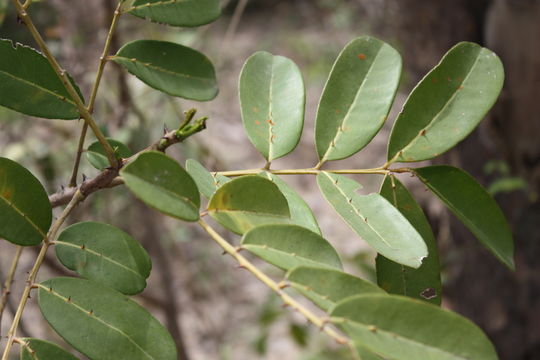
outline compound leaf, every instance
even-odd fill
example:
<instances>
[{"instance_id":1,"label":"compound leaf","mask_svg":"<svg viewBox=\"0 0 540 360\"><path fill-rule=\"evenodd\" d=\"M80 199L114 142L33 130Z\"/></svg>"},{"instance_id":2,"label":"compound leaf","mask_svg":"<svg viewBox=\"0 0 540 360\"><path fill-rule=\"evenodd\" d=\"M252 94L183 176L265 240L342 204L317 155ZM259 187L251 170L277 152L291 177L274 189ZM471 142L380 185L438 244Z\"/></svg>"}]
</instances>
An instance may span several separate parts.
<instances>
[{"instance_id":1,"label":"compound leaf","mask_svg":"<svg viewBox=\"0 0 540 360\"><path fill-rule=\"evenodd\" d=\"M1 237L15 244L26 246L37 245L45 238L52 221L52 209L47 195L45 190L37 179L26 169L17 163L9 159L0 157L0 237Z\"/></svg>"},{"instance_id":2,"label":"compound leaf","mask_svg":"<svg viewBox=\"0 0 540 360\"><path fill-rule=\"evenodd\" d=\"M385 358L396 360L467 360L471 359L480 360L497 360L498 358L494 348L484 333L473 323L461 316L428 303L410 298L394 295L369 295L352 296L337 304L330 314L332 321L342 327L355 343Z\"/></svg>"},{"instance_id":3,"label":"compound leaf","mask_svg":"<svg viewBox=\"0 0 540 360\"><path fill-rule=\"evenodd\" d=\"M238 234L243 234L258 225L278 223L290 223L290 213L287 200L275 183L260 176L254 175L249 175L236 178L222 185L215 193L209 201L208 211L211 216L222 225L228 229Z\"/></svg>"},{"instance_id":4,"label":"compound leaf","mask_svg":"<svg viewBox=\"0 0 540 360\"><path fill-rule=\"evenodd\" d=\"M400 79L401 69L401 58L398 52L386 43L372 37L365 36L356 39L346 45L334 64L320 100L316 121L315 137L318 156L321 161L342 159L352 155L367 145L383 125L393 102Z\"/></svg>"},{"instance_id":5,"label":"compound leaf","mask_svg":"<svg viewBox=\"0 0 540 360\"><path fill-rule=\"evenodd\" d=\"M341 269L342 267L341 262L337 253L330 243L318 234L297 225L277 224L270 224L256 227L245 233L242 239L242 247L266 261L284 270L288 270L299 265L309 265L331 267Z\"/></svg>"},{"instance_id":6,"label":"compound leaf","mask_svg":"<svg viewBox=\"0 0 540 360\"><path fill-rule=\"evenodd\" d=\"M379 293L384 294L384 291L375 285L369 282L339 270L310 266L303 266L303 265L291 269L287 274L287 279L292 287L311 300L322 309L326 311L330 310L336 303L348 297L361 294L374 293Z\"/></svg>"},{"instance_id":7,"label":"compound leaf","mask_svg":"<svg viewBox=\"0 0 540 360\"><path fill-rule=\"evenodd\" d=\"M420 266L423 260L427 255L427 248L421 236L402 214L384 198L378 194L360 195L355 192L361 186L354 181L343 176L322 171L317 177L317 182L321 191L326 199L351 228L379 253L401 264L416 268Z\"/></svg>"},{"instance_id":8,"label":"compound leaf","mask_svg":"<svg viewBox=\"0 0 540 360\"><path fill-rule=\"evenodd\" d=\"M146 286L146 280L150 274L151 266L151 260L144 248L128 234L121 230L108 224L93 222L76 223L68 227L61 233L56 242L56 254L59 260L68 268L75 271L86 278L110 287L128 295L140 293Z\"/></svg>"},{"instance_id":9,"label":"compound leaf","mask_svg":"<svg viewBox=\"0 0 540 360\"><path fill-rule=\"evenodd\" d=\"M148 205L167 215L187 221L197 221L199 217L200 196L196 184L189 174L173 159L160 152L154 151L149 151L141 154L134 160L124 167L120 172L124 181L126 186L139 198Z\"/></svg>"},{"instance_id":10,"label":"compound leaf","mask_svg":"<svg viewBox=\"0 0 540 360\"><path fill-rule=\"evenodd\" d=\"M387 158L391 161L413 162L433 158L453 147L475 129L495 102L502 88L504 77L504 71L501 61L493 52L474 43L461 42L449 50L438 65L426 75L411 93L396 121L391 133Z\"/></svg>"},{"instance_id":11,"label":"compound leaf","mask_svg":"<svg viewBox=\"0 0 540 360\"><path fill-rule=\"evenodd\" d=\"M465 225L487 249L491 251L499 260L510 268L514 269L513 253L514 249L512 234L504 215L495 201L475 179L462 170L451 166L442 165L438 166L431 166L415 169L416 174L422 182L426 184Z\"/></svg>"},{"instance_id":12,"label":"compound leaf","mask_svg":"<svg viewBox=\"0 0 540 360\"><path fill-rule=\"evenodd\" d=\"M22 113L28 115L45 118L70 120L79 118L79 111L74 101L47 60L42 54L31 48L20 44L13 45L12 41L0 39L0 105Z\"/></svg>"},{"instance_id":13,"label":"compound leaf","mask_svg":"<svg viewBox=\"0 0 540 360\"><path fill-rule=\"evenodd\" d=\"M304 122L305 94L305 89L301 73L296 65L290 59L280 56L275 56L267 52L257 52L247 60L241 72L239 84L239 92L242 116L244 127L251 142L264 157L269 161L282 157L292 151L299 142Z\"/></svg>"},{"instance_id":14,"label":"compound leaf","mask_svg":"<svg viewBox=\"0 0 540 360\"><path fill-rule=\"evenodd\" d=\"M78 360L77 358L62 348L55 344L50 342L38 339L32 338L21 338L21 355L20 360L25 360Z\"/></svg>"},{"instance_id":15,"label":"compound leaf","mask_svg":"<svg viewBox=\"0 0 540 360\"><path fill-rule=\"evenodd\" d=\"M167 24L172 26L193 27L203 25L211 22L217 19L221 13L221 6L219 0L134 0L129 6L124 9L124 12L128 12L138 17L150 20L154 22Z\"/></svg>"},{"instance_id":16,"label":"compound leaf","mask_svg":"<svg viewBox=\"0 0 540 360\"><path fill-rule=\"evenodd\" d=\"M173 339L163 326L142 307L124 295L117 291L88 280L64 277L47 280L39 285L38 302L41 311L45 318L56 332L73 347L91 359L172 360L177 360L177 354Z\"/></svg>"},{"instance_id":17,"label":"compound leaf","mask_svg":"<svg viewBox=\"0 0 540 360\"><path fill-rule=\"evenodd\" d=\"M194 49L170 42L151 40L137 40L124 45L111 59L125 68L131 73L148 85L167 94L188 99L202 101L212 100L217 94L218 90L214 67L207 57Z\"/></svg>"},{"instance_id":18,"label":"compound leaf","mask_svg":"<svg viewBox=\"0 0 540 360\"><path fill-rule=\"evenodd\" d=\"M377 284L389 293L408 296L440 305L442 298L441 290L442 290L439 261L437 247L432 230L421 208L401 182L395 178L386 177L379 193L396 207L418 232L426 243L428 250L428 256L417 270L394 262L381 255L376 257Z\"/></svg>"}]
</instances>

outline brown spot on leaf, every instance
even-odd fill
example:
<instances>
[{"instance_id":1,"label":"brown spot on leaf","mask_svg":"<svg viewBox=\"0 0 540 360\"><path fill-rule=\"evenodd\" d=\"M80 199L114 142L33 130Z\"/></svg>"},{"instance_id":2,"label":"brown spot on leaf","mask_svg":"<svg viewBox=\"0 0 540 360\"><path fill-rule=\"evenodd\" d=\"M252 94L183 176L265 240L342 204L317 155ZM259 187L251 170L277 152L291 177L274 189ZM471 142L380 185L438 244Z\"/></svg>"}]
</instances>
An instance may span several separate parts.
<instances>
[{"instance_id":1,"label":"brown spot on leaf","mask_svg":"<svg viewBox=\"0 0 540 360\"><path fill-rule=\"evenodd\" d=\"M357 55L360 60L364 60L366 59L366 55L362 53L361 53Z\"/></svg>"},{"instance_id":2,"label":"brown spot on leaf","mask_svg":"<svg viewBox=\"0 0 540 360\"><path fill-rule=\"evenodd\" d=\"M2 197L8 200L12 199L13 191L11 188L7 188L2 191Z\"/></svg>"},{"instance_id":3,"label":"brown spot on leaf","mask_svg":"<svg viewBox=\"0 0 540 360\"><path fill-rule=\"evenodd\" d=\"M276 124L271 120L273 119L269 119L268 118L267 123L273 126L274 125Z\"/></svg>"},{"instance_id":4,"label":"brown spot on leaf","mask_svg":"<svg viewBox=\"0 0 540 360\"><path fill-rule=\"evenodd\" d=\"M252 111L256 113L260 111L259 110L258 107L254 107L256 106L252 107Z\"/></svg>"},{"instance_id":5,"label":"brown spot on leaf","mask_svg":"<svg viewBox=\"0 0 540 360\"><path fill-rule=\"evenodd\" d=\"M431 79L432 83L436 84L438 81L439 80L435 77L434 77Z\"/></svg>"},{"instance_id":6,"label":"brown spot on leaf","mask_svg":"<svg viewBox=\"0 0 540 360\"><path fill-rule=\"evenodd\" d=\"M463 85L462 87L461 85L457 87L457 90L459 90L463 89Z\"/></svg>"},{"instance_id":7,"label":"brown spot on leaf","mask_svg":"<svg viewBox=\"0 0 540 360\"><path fill-rule=\"evenodd\" d=\"M256 125L260 125L262 123L258 120L256 120L255 123Z\"/></svg>"},{"instance_id":8,"label":"brown spot on leaf","mask_svg":"<svg viewBox=\"0 0 540 360\"><path fill-rule=\"evenodd\" d=\"M335 114L340 114L341 112L341 110L340 109L336 109L335 112Z\"/></svg>"}]
</instances>

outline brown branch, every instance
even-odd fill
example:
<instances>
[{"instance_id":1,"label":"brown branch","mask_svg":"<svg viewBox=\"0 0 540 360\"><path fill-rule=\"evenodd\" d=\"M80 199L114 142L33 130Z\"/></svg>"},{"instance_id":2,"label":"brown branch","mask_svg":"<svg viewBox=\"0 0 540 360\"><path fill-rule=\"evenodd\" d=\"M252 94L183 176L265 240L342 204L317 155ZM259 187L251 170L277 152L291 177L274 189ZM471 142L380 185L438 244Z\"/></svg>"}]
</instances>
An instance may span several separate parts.
<instances>
[{"instance_id":1,"label":"brown branch","mask_svg":"<svg viewBox=\"0 0 540 360\"><path fill-rule=\"evenodd\" d=\"M123 180L118 177L120 169L115 168L107 168L93 178L85 181L78 187L67 187L56 193L49 196L49 200L53 208L67 204L75 194L78 189L85 198L89 195L99 190L114 187L123 184ZM150 146L127 159L122 159L120 168L121 168L134 159L140 154L147 151L158 151L165 152L167 148L175 144L183 141L189 137L205 129L207 117L204 117L197 120L192 124L183 124L183 127L166 133L162 138Z\"/></svg>"}]
</instances>

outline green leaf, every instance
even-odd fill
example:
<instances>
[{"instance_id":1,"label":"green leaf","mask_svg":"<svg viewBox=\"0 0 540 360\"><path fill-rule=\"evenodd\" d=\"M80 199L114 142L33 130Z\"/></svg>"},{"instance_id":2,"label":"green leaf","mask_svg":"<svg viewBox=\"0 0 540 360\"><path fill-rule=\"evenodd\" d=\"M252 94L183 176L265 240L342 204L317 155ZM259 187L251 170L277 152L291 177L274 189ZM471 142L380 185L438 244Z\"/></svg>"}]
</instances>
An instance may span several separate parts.
<instances>
[{"instance_id":1,"label":"green leaf","mask_svg":"<svg viewBox=\"0 0 540 360\"><path fill-rule=\"evenodd\" d=\"M0 39L0 105L25 114L38 117L54 119L79 119L79 113L76 105L48 61L42 54L31 48L20 44L15 45L9 40Z\"/></svg>"},{"instance_id":2,"label":"green leaf","mask_svg":"<svg viewBox=\"0 0 540 360\"><path fill-rule=\"evenodd\" d=\"M473 43L461 42L455 46L444 56L439 64L425 76L411 93L396 121L390 137L388 156L389 161L402 161L409 162L425 160L435 157L447 151L472 132L495 102L502 88L504 77L504 71L500 59L491 51Z\"/></svg>"},{"instance_id":3,"label":"green leaf","mask_svg":"<svg viewBox=\"0 0 540 360\"><path fill-rule=\"evenodd\" d=\"M261 51L254 54L246 62L241 73L239 83L239 94L244 127L251 142L264 157L269 161L279 158L291 152L299 142L303 127L305 102L305 89L301 73L297 66L290 59Z\"/></svg>"},{"instance_id":4,"label":"green leaf","mask_svg":"<svg viewBox=\"0 0 540 360\"><path fill-rule=\"evenodd\" d=\"M165 328L142 307L117 291L87 280L72 278L54 278L39 284L38 301L41 312L52 327L63 339L76 349L91 359L176 360L177 356L174 341Z\"/></svg>"},{"instance_id":5,"label":"green leaf","mask_svg":"<svg viewBox=\"0 0 540 360\"><path fill-rule=\"evenodd\" d=\"M399 53L389 45L373 37L365 36L356 39L349 43L340 54L335 62L322 94L317 112L315 136L317 151L320 161L335 160L346 158L357 152L369 143L383 125L393 102L400 79L402 63Z\"/></svg>"},{"instance_id":6,"label":"green leaf","mask_svg":"<svg viewBox=\"0 0 540 360\"><path fill-rule=\"evenodd\" d=\"M360 345L356 344L355 343L354 351L355 349L356 353L361 360L385 360L384 358L368 350L364 347Z\"/></svg>"},{"instance_id":7,"label":"green leaf","mask_svg":"<svg viewBox=\"0 0 540 360\"><path fill-rule=\"evenodd\" d=\"M207 57L194 49L170 42L151 40L136 40L125 45L111 59L122 66L146 84L169 95L200 101L212 100L217 95L218 90L214 67Z\"/></svg>"},{"instance_id":8,"label":"green leaf","mask_svg":"<svg viewBox=\"0 0 540 360\"><path fill-rule=\"evenodd\" d=\"M278 176L267 172L259 174L267 178L276 184L287 200L291 218L291 222L306 228L322 236L320 229L313 213L309 206L297 192Z\"/></svg>"},{"instance_id":9,"label":"green leaf","mask_svg":"<svg viewBox=\"0 0 540 360\"><path fill-rule=\"evenodd\" d=\"M511 232L503 213L495 201L475 179L462 170L449 166L443 165L439 166L431 166L415 169L416 174L422 182L426 184L465 225L477 238L490 251L503 263L513 270L515 267L513 259L514 246Z\"/></svg>"},{"instance_id":10,"label":"green leaf","mask_svg":"<svg viewBox=\"0 0 540 360\"><path fill-rule=\"evenodd\" d=\"M383 357L395 360L498 360L494 347L480 329L466 318L428 303L396 295L362 295L349 298L337 304L330 314L334 323L338 324L344 329L354 342Z\"/></svg>"},{"instance_id":11,"label":"green leaf","mask_svg":"<svg viewBox=\"0 0 540 360\"><path fill-rule=\"evenodd\" d=\"M52 210L45 190L37 179L26 169L17 163L9 159L0 157L0 237L1 237L15 244L26 246L37 245L45 238L52 221Z\"/></svg>"},{"instance_id":12,"label":"green leaf","mask_svg":"<svg viewBox=\"0 0 540 360\"><path fill-rule=\"evenodd\" d=\"M437 245L429 223L421 208L401 182L397 179L393 178L394 188L390 177L386 177L384 181L380 192L382 196L392 203L420 234L427 246L429 255L418 269L410 268L392 261L380 255L376 259L377 284L385 290L390 293L412 297L440 305L442 298L441 293L442 289Z\"/></svg>"},{"instance_id":13,"label":"green leaf","mask_svg":"<svg viewBox=\"0 0 540 360\"><path fill-rule=\"evenodd\" d=\"M96 141L89 146L86 153L86 157L93 167L99 170L103 170L110 166L109 162L107 158L106 153L103 147L99 141ZM108 138L107 141L115 151L117 159L130 157L132 155L132 151L124 144L116 140Z\"/></svg>"},{"instance_id":14,"label":"green leaf","mask_svg":"<svg viewBox=\"0 0 540 360\"><path fill-rule=\"evenodd\" d=\"M280 268L286 271L300 265L321 266L342 269L341 262L337 253L330 243L319 235L307 229L297 225L279 224L270 224L256 227L245 233L242 239L242 247L261 258L267 262Z\"/></svg>"},{"instance_id":15,"label":"green leaf","mask_svg":"<svg viewBox=\"0 0 540 360\"><path fill-rule=\"evenodd\" d=\"M21 355L20 359L23 360L78 360L77 358L62 348L53 343L46 341L38 339L32 338L21 338Z\"/></svg>"},{"instance_id":16,"label":"green leaf","mask_svg":"<svg viewBox=\"0 0 540 360\"><path fill-rule=\"evenodd\" d=\"M310 266L298 266L290 270L287 274L287 279L291 286L312 301L323 310L327 311L334 306L338 302L348 297L355 295L371 293L380 293L385 294L383 290L371 283L354 276L335 269L328 269Z\"/></svg>"},{"instance_id":17,"label":"green leaf","mask_svg":"<svg viewBox=\"0 0 540 360\"><path fill-rule=\"evenodd\" d=\"M362 187L359 183L343 176L322 171L317 177L317 182L321 191L326 199L351 228L379 253L390 259L407 266L418 268L427 254L427 248L421 236L402 214L384 198L378 194L360 195L355 191Z\"/></svg>"},{"instance_id":18,"label":"green leaf","mask_svg":"<svg viewBox=\"0 0 540 360\"><path fill-rule=\"evenodd\" d=\"M196 184L188 173L174 160L161 152L153 151L149 151L141 154L133 161L124 167L120 172L127 187L139 198L148 205L165 214L173 217L187 221L197 221L199 217L200 196Z\"/></svg>"},{"instance_id":19,"label":"green leaf","mask_svg":"<svg viewBox=\"0 0 540 360\"><path fill-rule=\"evenodd\" d=\"M108 224L93 222L85 222L71 225L62 232L56 242L56 254L59 260L68 268L77 272L83 277L110 287L128 295L137 294L144 290L152 266L150 258L144 248L128 234L121 230Z\"/></svg>"},{"instance_id":20,"label":"green leaf","mask_svg":"<svg viewBox=\"0 0 540 360\"><path fill-rule=\"evenodd\" d=\"M211 22L217 19L221 13L220 0L136 0L132 2L131 6L125 9L124 12L128 12L138 17L147 19L154 22L167 24L173 26L193 27L203 25Z\"/></svg>"},{"instance_id":21,"label":"green leaf","mask_svg":"<svg viewBox=\"0 0 540 360\"><path fill-rule=\"evenodd\" d=\"M208 199L210 199L218 188L225 183L231 180L230 178L220 175L211 173L205 168L197 161L193 159L188 159L186 162L186 170L190 175L196 183L198 188L203 195Z\"/></svg>"},{"instance_id":22,"label":"green leaf","mask_svg":"<svg viewBox=\"0 0 540 360\"><path fill-rule=\"evenodd\" d=\"M258 225L280 223L290 223L290 214L287 200L281 192L276 184L271 181L255 175L239 177L224 184L217 190L210 200L208 207L208 213L224 227L238 234L243 234Z\"/></svg>"}]
</instances>

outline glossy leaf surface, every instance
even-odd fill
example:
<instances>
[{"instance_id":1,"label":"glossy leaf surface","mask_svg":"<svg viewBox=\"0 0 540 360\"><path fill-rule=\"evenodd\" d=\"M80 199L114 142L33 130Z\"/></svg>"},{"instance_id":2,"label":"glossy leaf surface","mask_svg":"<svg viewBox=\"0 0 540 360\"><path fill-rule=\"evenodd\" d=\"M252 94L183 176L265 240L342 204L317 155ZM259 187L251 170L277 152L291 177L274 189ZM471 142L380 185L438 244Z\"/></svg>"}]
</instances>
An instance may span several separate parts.
<instances>
[{"instance_id":1,"label":"glossy leaf surface","mask_svg":"<svg viewBox=\"0 0 540 360\"><path fill-rule=\"evenodd\" d=\"M300 140L304 119L305 97L305 89L301 73L297 66L290 59L280 56L275 56L267 52L257 52L246 61L241 73L239 83L239 94L244 127L251 142L264 157L270 161L286 155L294 149Z\"/></svg>"},{"instance_id":2,"label":"glossy leaf surface","mask_svg":"<svg viewBox=\"0 0 540 360\"><path fill-rule=\"evenodd\" d=\"M290 223L290 213L287 200L281 192L276 184L271 181L260 176L252 175L239 177L221 186L215 193L210 200L208 207L209 214L224 227L238 234L242 234L257 226L265 224L284 223Z\"/></svg>"},{"instance_id":3,"label":"glossy leaf surface","mask_svg":"<svg viewBox=\"0 0 540 360\"><path fill-rule=\"evenodd\" d=\"M103 170L110 166L109 162L107 158L106 153L99 141L96 141L89 146L86 153L86 157L93 167L99 170ZM115 151L116 158L127 158L132 155L132 151L124 144L119 141L112 139L107 139L107 141Z\"/></svg>"},{"instance_id":4,"label":"glossy leaf surface","mask_svg":"<svg viewBox=\"0 0 540 360\"><path fill-rule=\"evenodd\" d=\"M200 196L196 185L191 177L175 160L160 152L151 151L143 153L123 168L120 172L124 180L125 184L136 196L148 205L158 210L167 215L188 221L196 221L199 217Z\"/></svg>"},{"instance_id":5,"label":"glossy leaf surface","mask_svg":"<svg viewBox=\"0 0 540 360\"><path fill-rule=\"evenodd\" d=\"M384 198L378 194L361 195L356 192L362 186L355 181L344 176L325 172L321 172L317 177L317 182L321 191L326 199L351 228L379 253L401 264L416 268L420 266L423 260L427 255L427 248L421 236L402 214Z\"/></svg>"},{"instance_id":6,"label":"glossy leaf surface","mask_svg":"<svg viewBox=\"0 0 540 360\"><path fill-rule=\"evenodd\" d=\"M32 338L22 338L21 349L21 360L78 360L76 357L62 348L55 344L50 342L38 339Z\"/></svg>"},{"instance_id":7,"label":"glossy leaf surface","mask_svg":"<svg viewBox=\"0 0 540 360\"><path fill-rule=\"evenodd\" d=\"M71 225L62 232L58 238L55 248L58 259L68 268L75 271L86 278L110 287L128 295L140 293L146 286L146 280L150 274L151 266L151 260L144 248L128 234L121 230L108 224L93 222L85 222Z\"/></svg>"},{"instance_id":8,"label":"glossy leaf surface","mask_svg":"<svg viewBox=\"0 0 540 360\"><path fill-rule=\"evenodd\" d=\"M434 236L429 223L421 208L403 184L395 177L393 181L395 188L392 187L392 181L390 177L386 177L381 188L380 194L396 207L418 232L426 243L428 250L428 257L423 260L422 264L417 270L394 262L380 255L376 259L377 284L389 293L412 297L440 305L442 298L442 290L438 252Z\"/></svg>"},{"instance_id":9,"label":"glossy leaf surface","mask_svg":"<svg viewBox=\"0 0 540 360\"><path fill-rule=\"evenodd\" d=\"M197 161L193 159L188 159L186 162L186 170L191 176L197 185L200 192L208 199L210 199L218 188L222 185L231 179L224 176L211 173Z\"/></svg>"},{"instance_id":10,"label":"glossy leaf surface","mask_svg":"<svg viewBox=\"0 0 540 360\"><path fill-rule=\"evenodd\" d=\"M35 245L39 244L46 236L52 221L52 210L45 190L38 180L26 169L17 163L9 159L0 157L0 237L1 237L15 244L26 246Z\"/></svg>"},{"instance_id":11,"label":"glossy leaf surface","mask_svg":"<svg viewBox=\"0 0 540 360\"><path fill-rule=\"evenodd\" d=\"M442 59L440 63L426 75L411 93L396 121L390 137L388 156L388 160L409 162L433 158L453 147L473 130L484 117L496 100L502 88L504 77L504 70L500 60L492 51L469 42L462 42L453 47Z\"/></svg>"},{"instance_id":12,"label":"glossy leaf surface","mask_svg":"<svg viewBox=\"0 0 540 360\"><path fill-rule=\"evenodd\" d=\"M331 308L338 302L348 297L361 294L374 293L384 294L383 290L371 283L354 276L338 270L309 266L298 266L290 270L287 274L287 279L293 288L297 290L312 301L323 310L327 311Z\"/></svg>"},{"instance_id":13,"label":"glossy leaf surface","mask_svg":"<svg viewBox=\"0 0 540 360\"><path fill-rule=\"evenodd\" d=\"M320 235L321 233L318 224L310 207L297 192L278 176L267 172L260 174L276 184L287 200L290 212L291 222L306 228Z\"/></svg>"},{"instance_id":14,"label":"glossy leaf surface","mask_svg":"<svg viewBox=\"0 0 540 360\"><path fill-rule=\"evenodd\" d=\"M214 67L207 57L194 49L170 42L151 40L136 40L125 45L111 59L125 68L131 73L148 85L167 94L188 99L202 101L212 100L217 94L218 90Z\"/></svg>"},{"instance_id":15,"label":"glossy leaf surface","mask_svg":"<svg viewBox=\"0 0 540 360\"><path fill-rule=\"evenodd\" d=\"M220 16L221 8L219 0L135 0L124 10L138 17L144 18L154 22L167 24L173 26L193 27L203 25L211 22L215 20Z\"/></svg>"},{"instance_id":16,"label":"glossy leaf surface","mask_svg":"<svg viewBox=\"0 0 540 360\"><path fill-rule=\"evenodd\" d=\"M242 247L266 261L284 270L288 270L300 265L307 265L329 267L341 269L341 262L337 253L330 243L319 235L298 225L276 224L259 226L252 229L245 234L242 239Z\"/></svg>"},{"instance_id":17,"label":"glossy leaf surface","mask_svg":"<svg viewBox=\"0 0 540 360\"><path fill-rule=\"evenodd\" d=\"M393 102L400 79L401 69L401 58L398 52L386 43L372 37L366 36L355 39L349 43L340 54L335 62L322 94L317 112L315 137L318 156L323 160L335 160L349 157L367 145L383 125Z\"/></svg>"},{"instance_id":18,"label":"glossy leaf surface","mask_svg":"<svg viewBox=\"0 0 540 360\"><path fill-rule=\"evenodd\" d=\"M0 40L0 105L22 113L28 115L45 118L66 120L79 118L79 113L75 103L46 59L42 54L31 48L20 44L15 45L9 40Z\"/></svg>"},{"instance_id":19,"label":"glossy leaf surface","mask_svg":"<svg viewBox=\"0 0 540 360\"><path fill-rule=\"evenodd\" d=\"M498 259L510 268L514 269L513 253L514 249L512 234L503 213L496 202L476 180L461 169L449 166L442 165L440 166L431 166L415 169L417 176L425 183L466 226L486 248L490 250Z\"/></svg>"},{"instance_id":20,"label":"glossy leaf surface","mask_svg":"<svg viewBox=\"0 0 540 360\"><path fill-rule=\"evenodd\" d=\"M174 341L165 328L142 307L121 293L88 280L72 278L54 278L39 284L38 299L39 307L45 318L56 332L73 347L91 359L170 360L176 360L177 356Z\"/></svg>"},{"instance_id":21,"label":"glossy leaf surface","mask_svg":"<svg viewBox=\"0 0 540 360\"><path fill-rule=\"evenodd\" d=\"M405 297L393 295L362 295L349 298L337 304L330 314L334 322L340 325L353 340L354 342L383 357L395 360L467 360L471 359L480 360L498 360L494 347L482 331L474 324L465 318L451 312L430 304Z\"/></svg>"}]
</instances>

